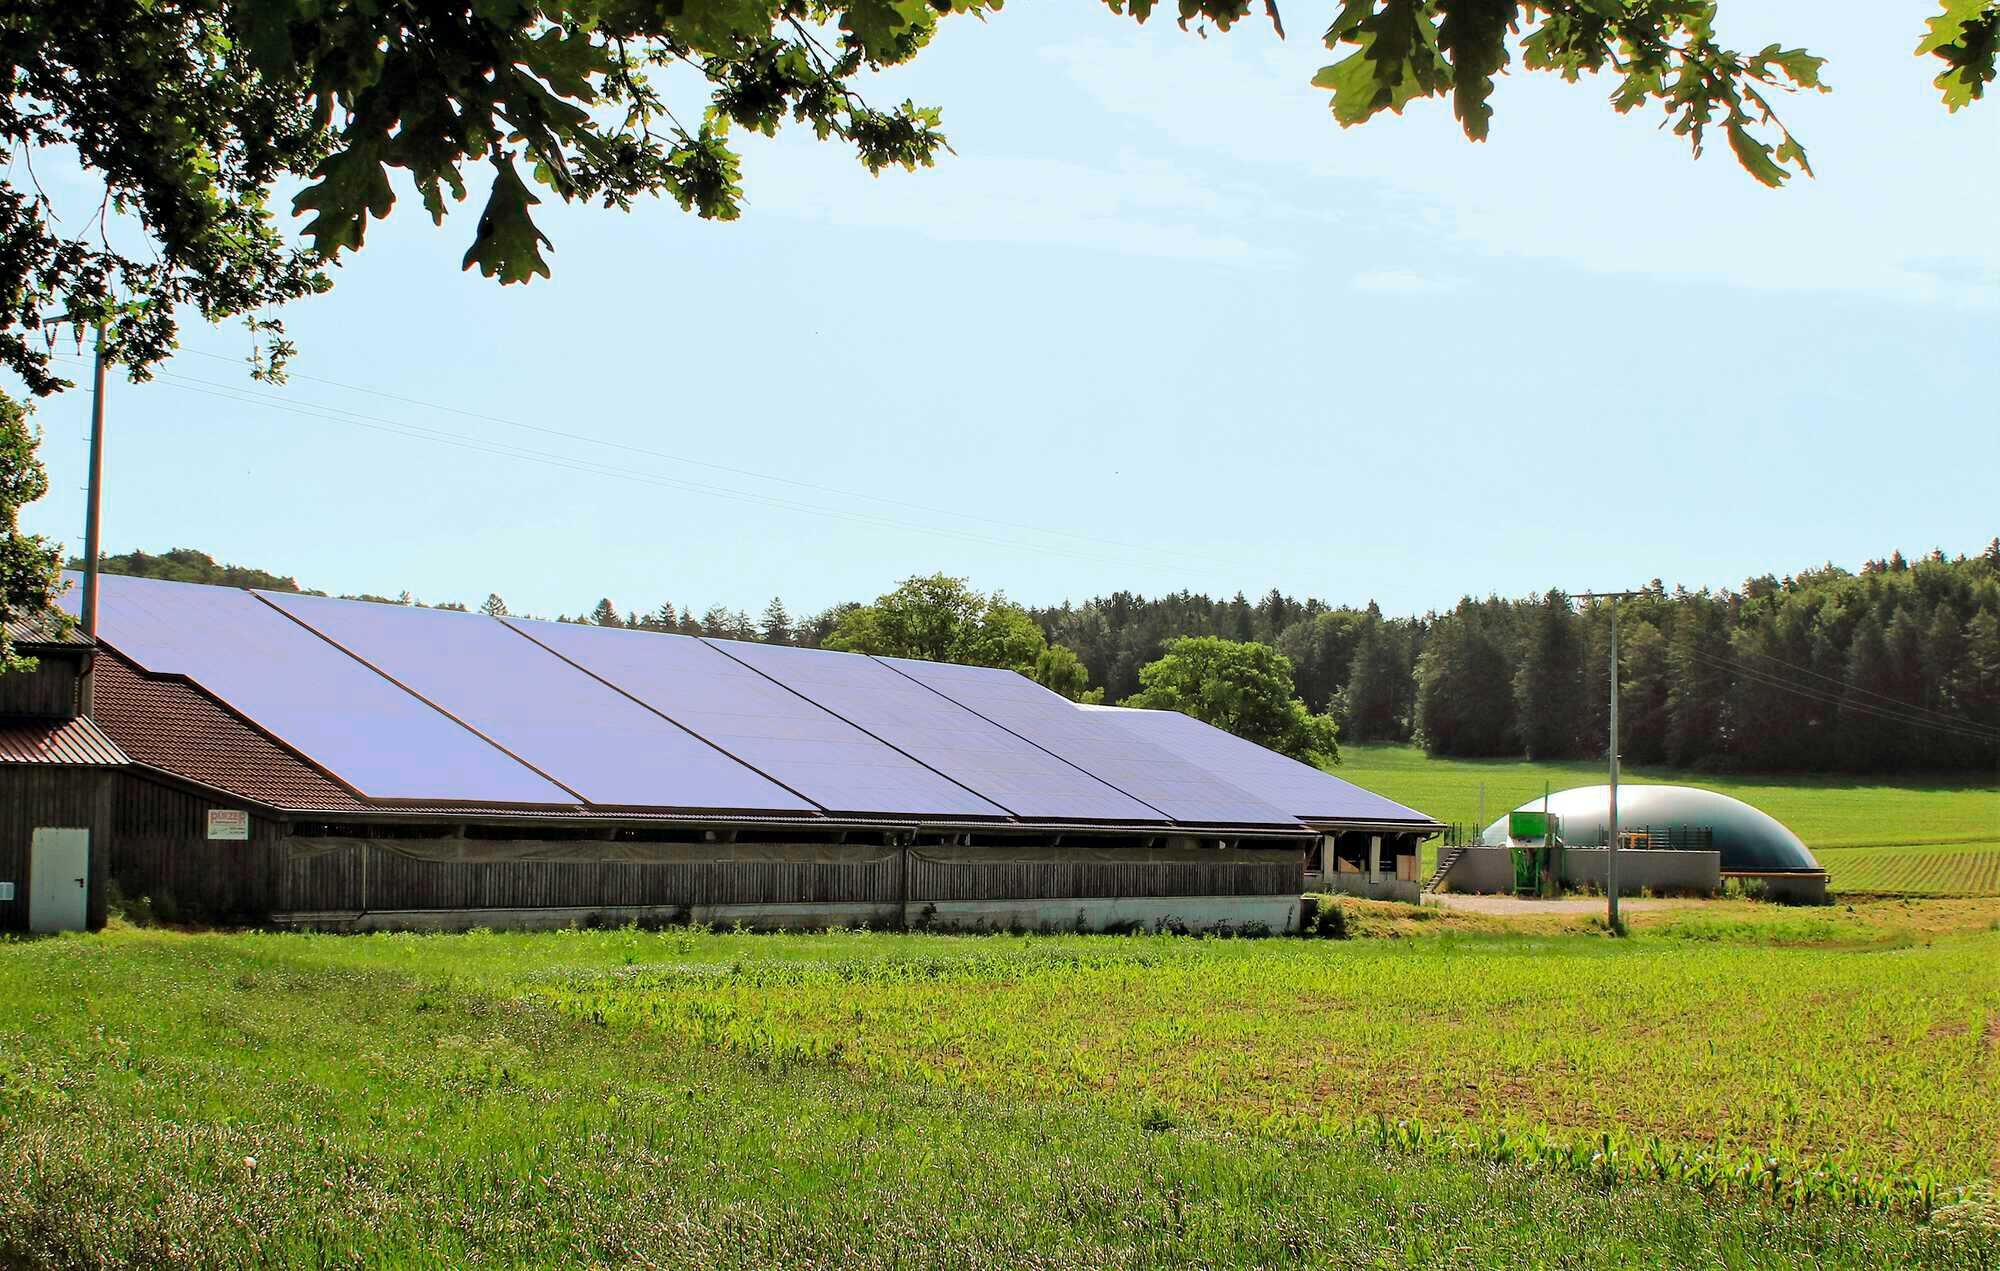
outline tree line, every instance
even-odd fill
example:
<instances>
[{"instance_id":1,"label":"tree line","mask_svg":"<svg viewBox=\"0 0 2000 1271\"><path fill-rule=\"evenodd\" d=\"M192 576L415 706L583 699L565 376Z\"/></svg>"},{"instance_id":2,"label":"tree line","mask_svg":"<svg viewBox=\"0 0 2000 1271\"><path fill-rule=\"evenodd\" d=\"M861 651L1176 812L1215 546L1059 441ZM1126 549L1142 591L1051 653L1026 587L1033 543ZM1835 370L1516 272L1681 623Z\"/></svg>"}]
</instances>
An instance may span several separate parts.
<instances>
[{"instance_id":1,"label":"tree line","mask_svg":"<svg viewBox=\"0 0 2000 1271\"><path fill-rule=\"evenodd\" d=\"M1178 592L1152 597L1126 592L1040 609L977 592L961 579L911 578L872 604L847 603L797 619L777 597L754 619L741 610L664 602L646 611L622 609L608 598L563 621L1011 667L1076 700L1166 705L1157 665L1187 637L1266 647L1276 658L1244 653L1239 665L1288 677L1305 716L1330 719L1346 742L1418 742L1431 754L1472 757L1586 758L1605 753L1612 601L1580 602L1559 589L1517 598L1464 598L1451 610L1407 618L1271 591L1258 600ZM1780 578L1766 573L1734 589L1669 589L1659 580L1618 602L1622 754L1633 763L1756 770L1982 769L2000 763L2000 537L1976 556L1905 558L1899 551L1851 571L1829 564ZM296 590L292 578L217 564L201 552L106 558L107 571ZM1331 734L1316 724L1298 751L1331 754ZM1214 645L1179 646L1184 659L1218 656ZM478 607L497 616L511 612L499 594ZM1305 737L1297 716L1289 716L1283 737ZM407 594L354 598L421 604Z\"/></svg>"},{"instance_id":2,"label":"tree line","mask_svg":"<svg viewBox=\"0 0 2000 1271\"><path fill-rule=\"evenodd\" d=\"M2000 762L2000 537L1977 556L1947 559L1940 550L1912 563L1898 552L1850 571L1830 564L1781 578L1766 573L1730 590L1667 588L1659 579L1619 605L1622 755L1637 763L1758 770L1990 769ZM1473 757L1585 758L1606 749L1611 602L1584 603L1553 589L1521 598L1464 598L1451 611L1387 618L1373 602L1358 610L1272 591L1256 601L1179 592L1151 599L1129 592L1034 612L1052 639L1075 650L1108 700L1121 701L1139 688L1139 672L1176 636L1195 634L1266 644L1288 657L1299 696L1311 711L1332 714L1346 742L1419 742L1431 754Z\"/></svg>"}]
</instances>

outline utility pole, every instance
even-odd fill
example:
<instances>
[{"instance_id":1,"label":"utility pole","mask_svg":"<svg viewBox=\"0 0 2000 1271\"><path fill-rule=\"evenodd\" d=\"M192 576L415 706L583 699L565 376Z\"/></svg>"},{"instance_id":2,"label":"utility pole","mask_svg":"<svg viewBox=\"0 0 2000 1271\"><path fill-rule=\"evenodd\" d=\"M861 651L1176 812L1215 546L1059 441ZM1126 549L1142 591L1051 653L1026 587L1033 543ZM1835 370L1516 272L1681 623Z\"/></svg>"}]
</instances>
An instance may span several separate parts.
<instances>
[{"instance_id":1,"label":"utility pole","mask_svg":"<svg viewBox=\"0 0 2000 1271\"><path fill-rule=\"evenodd\" d=\"M101 318L96 325L92 418L90 439L85 538L84 589L80 607L83 632L94 640L97 633L103 458L107 364L107 336L105 323Z\"/></svg>"},{"instance_id":2,"label":"utility pole","mask_svg":"<svg viewBox=\"0 0 2000 1271\"><path fill-rule=\"evenodd\" d=\"M1609 600L1611 620L1609 668L1608 771L1609 817L1606 865L1607 923L1613 934L1621 932L1617 862L1620 836L1618 803L1619 741L1618 703L1619 698L1618 621L1618 602L1644 593L1636 591L1578 593L1577 599Z\"/></svg>"},{"instance_id":3,"label":"utility pole","mask_svg":"<svg viewBox=\"0 0 2000 1271\"><path fill-rule=\"evenodd\" d=\"M108 322L100 315L94 322L95 337L92 412L87 487L83 590L80 602L80 625L83 633L94 641L98 630L99 562L101 551L101 509L108 346ZM80 712L88 716L94 704L93 679L87 660L79 683L78 702ZM74 321L80 326L82 321L64 313L47 321L48 327ZM95 656L93 652L85 654L87 659Z\"/></svg>"}]
</instances>

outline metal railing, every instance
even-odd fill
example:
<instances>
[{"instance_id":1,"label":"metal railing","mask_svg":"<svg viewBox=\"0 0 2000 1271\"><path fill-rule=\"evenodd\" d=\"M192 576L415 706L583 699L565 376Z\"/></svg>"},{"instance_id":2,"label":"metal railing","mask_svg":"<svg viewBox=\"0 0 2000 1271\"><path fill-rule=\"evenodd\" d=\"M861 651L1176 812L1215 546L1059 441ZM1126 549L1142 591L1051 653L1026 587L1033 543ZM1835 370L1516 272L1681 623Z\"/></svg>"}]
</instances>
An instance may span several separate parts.
<instances>
[{"instance_id":1,"label":"metal railing","mask_svg":"<svg viewBox=\"0 0 2000 1271\"><path fill-rule=\"evenodd\" d=\"M1714 849L1714 832L1711 826L1637 826L1624 829L1620 836L1620 846L1625 849L1709 851ZM1475 824L1454 823L1446 823L1439 847L1440 851L1481 845L1480 836L1483 828Z\"/></svg>"}]
</instances>

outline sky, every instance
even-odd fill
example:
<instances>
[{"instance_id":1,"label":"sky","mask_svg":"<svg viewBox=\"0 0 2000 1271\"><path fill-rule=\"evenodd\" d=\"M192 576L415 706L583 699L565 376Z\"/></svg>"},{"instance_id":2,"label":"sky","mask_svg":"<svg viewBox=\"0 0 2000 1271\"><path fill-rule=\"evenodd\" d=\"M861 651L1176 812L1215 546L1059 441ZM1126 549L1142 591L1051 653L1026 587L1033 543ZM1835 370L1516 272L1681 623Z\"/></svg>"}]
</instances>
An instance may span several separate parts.
<instances>
[{"instance_id":1,"label":"sky","mask_svg":"<svg viewBox=\"0 0 2000 1271\"><path fill-rule=\"evenodd\" d=\"M496 591L519 613L723 605L756 613L775 594L799 615L940 570L1037 605L1114 591L1286 592L1405 614L1449 607L1463 594L1738 584L1747 576L1933 549L1976 553L2000 528L2000 414L1990 387L2000 308L2000 100L1947 115L1914 48L1929 5L1728 1L1723 35L1751 48L1776 40L1825 55L1831 92L1782 103L1818 174L1769 191L1740 172L1720 138L1700 162L1652 116L1617 116L1604 101L1611 83L1515 73L1499 86L1492 140L1466 143L1442 101L1342 131L1309 78L1332 58L1314 36L1323 16L1287 6L1288 40L1253 22L1204 39L1158 17L1142 28L1091 3L1010 6L986 22L954 17L916 62L862 85L871 99L940 105L953 150L932 170L876 176L804 132L744 140L747 210L737 223L705 223L662 201L621 213L544 205L554 278L508 289L459 269L483 192L436 228L409 197L336 272L334 291L284 312L300 352L282 389L250 382L242 327L185 326L182 352L148 385L114 379L107 397L106 551L190 546L321 589L476 603ZM52 492L23 516L27 529L81 544L90 398L78 389L40 406Z\"/></svg>"}]
</instances>

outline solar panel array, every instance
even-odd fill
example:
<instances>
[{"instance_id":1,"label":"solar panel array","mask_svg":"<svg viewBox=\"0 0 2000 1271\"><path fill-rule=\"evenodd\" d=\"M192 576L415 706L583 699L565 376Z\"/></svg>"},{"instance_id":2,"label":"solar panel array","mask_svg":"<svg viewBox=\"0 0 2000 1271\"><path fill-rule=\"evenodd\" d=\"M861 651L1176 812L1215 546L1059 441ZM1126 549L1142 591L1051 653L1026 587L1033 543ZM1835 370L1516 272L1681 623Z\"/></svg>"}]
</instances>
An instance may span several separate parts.
<instances>
[{"instance_id":1,"label":"solar panel array","mask_svg":"<svg viewBox=\"0 0 2000 1271\"><path fill-rule=\"evenodd\" d=\"M100 639L150 673L184 677L363 796L381 801L639 809L795 818L831 816L975 822L1301 830L1299 816L1424 821L1420 815L1183 717L1194 731L1139 718L1163 713L1083 710L1013 672L391 605L110 576L101 579Z\"/></svg>"},{"instance_id":2,"label":"solar panel array","mask_svg":"<svg viewBox=\"0 0 2000 1271\"><path fill-rule=\"evenodd\" d=\"M704 642L690 637L582 625L507 619L512 628L766 775L829 811L890 816L920 811L928 815L1005 818L1006 811Z\"/></svg>"},{"instance_id":3,"label":"solar panel array","mask_svg":"<svg viewBox=\"0 0 2000 1271\"><path fill-rule=\"evenodd\" d=\"M1101 706L1078 707L1080 714L1142 738L1308 821L1433 824L1431 817L1324 772L1177 712Z\"/></svg>"},{"instance_id":4,"label":"solar panel array","mask_svg":"<svg viewBox=\"0 0 2000 1271\"><path fill-rule=\"evenodd\" d=\"M377 799L543 804L574 803L573 795L364 666L313 630L241 590L106 575L100 580L99 637L148 672L184 676L363 795Z\"/></svg>"},{"instance_id":5,"label":"solar panel array","mask_svg":"<svg viewBox=\"0 0 2000 1271\"><path fill-rule=\"evenodd\" d=\"M1291 816L1284 808L1270 804L1132 733L1104 725L1100 717L1077 710L1074 704L1036 683L1010 671L884 657L883 663L1078 769L1089 771L1176 821L1196 823L1280 823Z\"/></svg>"}]
</instances>

